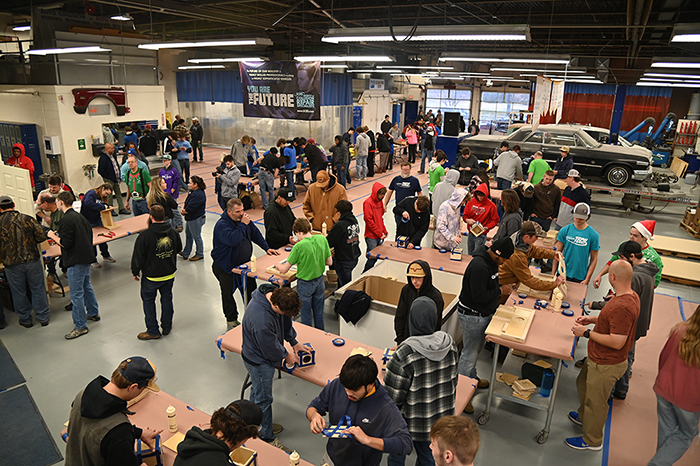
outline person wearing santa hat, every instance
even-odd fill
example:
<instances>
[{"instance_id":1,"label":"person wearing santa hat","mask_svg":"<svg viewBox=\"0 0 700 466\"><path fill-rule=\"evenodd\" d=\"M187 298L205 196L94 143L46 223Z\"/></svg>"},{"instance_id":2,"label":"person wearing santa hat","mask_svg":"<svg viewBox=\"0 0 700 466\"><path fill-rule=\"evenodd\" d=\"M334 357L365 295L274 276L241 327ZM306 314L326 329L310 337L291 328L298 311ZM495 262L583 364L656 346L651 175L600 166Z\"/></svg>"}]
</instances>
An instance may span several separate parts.
<instances>
[{"instance_id":1,"label":"person wearing santa hat","mask_svg":"<svg viewBox=\"0 0 700 466\"><path fill-rule=\"evenodd\" d=\"M629 240L637 243L641 245L644 260L653 262L659 269L655 276L655 288L658 287L661 277L663 267L663 263L660 255L647 242L654 239L654 232L656 221L650 220L643 220L633 224L630 230ZM607 274L610 266L615 260L620 258L614 254L594 279L594 288L599 288L601 281L603 275Z\"/></svg>"}]
</instances>

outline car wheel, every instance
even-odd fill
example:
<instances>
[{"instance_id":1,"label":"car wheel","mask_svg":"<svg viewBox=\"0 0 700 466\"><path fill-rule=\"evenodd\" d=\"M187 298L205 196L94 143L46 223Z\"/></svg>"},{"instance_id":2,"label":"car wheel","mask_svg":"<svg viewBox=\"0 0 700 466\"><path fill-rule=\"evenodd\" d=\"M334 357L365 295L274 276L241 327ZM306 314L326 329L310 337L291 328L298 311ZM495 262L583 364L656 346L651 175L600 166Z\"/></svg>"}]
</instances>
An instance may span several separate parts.
<instances>
[{"instance_id":1,"label":"car wheel","mask_svg":"<svg viewBox=\"0 0 700 466\"><path fill-rule=\"evenodd\" d=\"M627 184L631 178L632 174L630 169L627 167L619 165L614 165L606 170L605 177L605 181L612 186L617 187L621 187Z\"/></svg>"}]
</instances>

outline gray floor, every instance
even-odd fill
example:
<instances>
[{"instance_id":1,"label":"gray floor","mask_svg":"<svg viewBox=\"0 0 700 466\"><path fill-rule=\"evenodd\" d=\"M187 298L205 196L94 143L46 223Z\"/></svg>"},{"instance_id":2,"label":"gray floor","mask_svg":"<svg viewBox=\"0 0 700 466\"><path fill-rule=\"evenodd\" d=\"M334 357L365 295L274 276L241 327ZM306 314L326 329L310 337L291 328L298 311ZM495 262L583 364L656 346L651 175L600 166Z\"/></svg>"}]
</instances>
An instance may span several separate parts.
<instances>
[{"instance_id":1,"label":"gray floor","mask_svg":"<svg viewBox=\"0 0 700 466\"><path fill-rule=\"evenodd\" d=\"M227 329L221 310L217 282L212 273L209 255L212 230L218 216L209 213L203 233L206 247L206 260L192 263L181 261L176 279L176 311L173 334L156 341L138 341L135 335L145 330L138 283L133 280L129 267L134 238L129 237L110 243L110 249L117 262L92 271L92 282L99 300L102 319L99 323L90 322L90 333L71 342L62 338L72 327L71 313L62 310L69 298L52 298L51 326L26 329L19 326L13 312L6 312L9 324L0 336L27 380L27 384L59 447L65 449L59 434L68 417L70 405L76 393L98 374L109 376L118 363L127 356L142 355L152 360L158 367L158 383L163 390L208 413L238 398L245 371L239 356L229 353L224 361L214 343L215 338ZM601 452L577 452L564 445L563 439L580 433L566 418L566 413L579 405L574 383L578 370L571 365L563 370L551 434L546 444L538 445L533 438L544 425L546 413L505 401L497 401L488 424L481 428L482 442L476 463L481 465L514 464L522 465L557 464L599 465L603 456ZM304 414L307 405L320 389L293 376L283 375L283 381L274 384L274 419L286 428L278 437L284 444L297 450L305 460L318 465L326 444L323 439L310 433ZM628 217L623 209L594 209L591 224L601 235L601 254L598 265L598 271L620 242L626 240L631 223L647 218L654 218L658 221L655 233L682 238L690 237L677 226L683 211L682 205L671 204L652 215L632 212ZM663 281L657 291L700 302L700 290ZM338 321L328 304L325 317L327 330L337 333ZM485 406L486 394L482 390L474 397L475 419ZM483 352L477 367L483 378L488 376L491 362ZM590 289L588 299L599 299L608 286L605 281L599 290ZM384 217L390 232L394 228L392 215ZM576 353L577 359L585 355L585 345L580 345ZM362 258L354 274L358 277L364 262ZM655 429L655 423L650 420L649 429Z\"/></svg>"}]
</instances>

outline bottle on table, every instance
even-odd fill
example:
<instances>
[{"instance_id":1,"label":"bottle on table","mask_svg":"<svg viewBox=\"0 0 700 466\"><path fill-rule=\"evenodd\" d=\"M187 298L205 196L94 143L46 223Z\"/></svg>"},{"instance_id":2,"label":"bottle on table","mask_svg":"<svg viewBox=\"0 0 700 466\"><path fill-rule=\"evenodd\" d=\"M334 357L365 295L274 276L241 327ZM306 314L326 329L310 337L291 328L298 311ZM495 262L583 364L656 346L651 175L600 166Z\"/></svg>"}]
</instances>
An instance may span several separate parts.
<instances>
[{"instance_id":1,"label":"bottle on table","mask_svg":"<svg viewBox=\"0 0 700 466\"><path fill-rule=\"evenodd\" d=\"M168 418L168 427L170 432L176 432L178 431L178 427L176 417L176 408L171 405L166 409L166 413Z\"/></svg>"}]
</instances>

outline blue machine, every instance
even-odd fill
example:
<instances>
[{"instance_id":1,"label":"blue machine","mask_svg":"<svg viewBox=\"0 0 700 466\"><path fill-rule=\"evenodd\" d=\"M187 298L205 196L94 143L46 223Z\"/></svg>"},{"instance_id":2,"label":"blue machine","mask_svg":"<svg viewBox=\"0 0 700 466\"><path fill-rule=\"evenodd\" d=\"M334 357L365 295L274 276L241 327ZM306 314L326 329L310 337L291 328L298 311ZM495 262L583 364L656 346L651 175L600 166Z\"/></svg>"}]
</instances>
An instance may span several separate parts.
<instances>
[{"instance_id":1,"label":"blue machine","mask_svg":"<svg viewBox=\"0 0 700 466\"><path fill-rule=\"evenodd\" d=\"M658 166L667 167L671 153L671 148L664 144L664 142L677 119L675 113L669 112L659 126L656 126L656 120L652 117L647 118L630 131L622 134L624 138L631 140L638 131L642 129L645 125L649 125L646 136L641 144L652 151L653 161L653 166Z\"/></svg>"}]
</instances>

